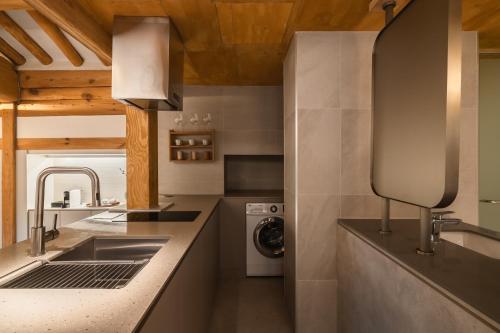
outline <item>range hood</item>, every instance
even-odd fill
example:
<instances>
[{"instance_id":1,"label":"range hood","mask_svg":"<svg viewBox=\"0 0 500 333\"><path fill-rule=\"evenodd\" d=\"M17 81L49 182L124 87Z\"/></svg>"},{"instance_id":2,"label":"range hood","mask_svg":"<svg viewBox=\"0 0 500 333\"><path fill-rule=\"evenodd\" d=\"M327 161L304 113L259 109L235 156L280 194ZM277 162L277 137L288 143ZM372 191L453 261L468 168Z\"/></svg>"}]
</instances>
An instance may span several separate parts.
<instances>
[{"instance_id":1,"label":"range hood","mask_svg":"<svg viewBox=\"0 0 500 333\"><path fill-rule=\"evenodd\" d=\"M117 16L114 18L113 35L112 79L112 98L147 111L166 110L182 110L183 104L183 76L184 54L183 45L178 32L169 17L133 17Z\"/></svg>"}]
</instances>

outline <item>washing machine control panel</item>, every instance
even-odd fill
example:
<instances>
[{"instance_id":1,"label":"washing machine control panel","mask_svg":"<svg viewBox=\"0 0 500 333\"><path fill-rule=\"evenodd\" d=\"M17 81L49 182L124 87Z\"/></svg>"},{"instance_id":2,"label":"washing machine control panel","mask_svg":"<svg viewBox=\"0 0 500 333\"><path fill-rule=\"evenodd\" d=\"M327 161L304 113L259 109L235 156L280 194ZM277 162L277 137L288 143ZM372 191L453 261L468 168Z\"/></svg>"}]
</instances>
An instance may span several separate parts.
<instances>
[{"instance_id":1,"label":"washing machine control panel","mask_svg":"<svg viewBox=\"0 0 500 333\"><path fill-rule=\"evenodd\" d=\"M283 215L284 207L283 203L247 203L246 206L246 214L249 215L279 215L279 216Z\"/></svg>"}]
</instances>

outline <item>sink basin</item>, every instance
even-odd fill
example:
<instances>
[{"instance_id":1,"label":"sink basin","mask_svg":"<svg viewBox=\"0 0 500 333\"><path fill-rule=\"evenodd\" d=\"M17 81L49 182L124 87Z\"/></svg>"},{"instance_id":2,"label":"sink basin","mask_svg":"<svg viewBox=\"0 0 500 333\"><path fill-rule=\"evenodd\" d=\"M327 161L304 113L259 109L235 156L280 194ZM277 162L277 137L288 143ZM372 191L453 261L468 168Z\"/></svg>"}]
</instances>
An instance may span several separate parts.
<instances>
[{"instance_id":1,"label":"sink basin","mask_svg":"<svg viewBox=\"0 0 500 333\"><path fill-rule=\"evenodd\" d=\"M460 246L467 248L471 250L495 259L500 259L500 242L492 238L483 236L479 234L471 232L463 231L443 231L440 235L441 238Z\"/></svg>"},{"instance_id":2,"label":"sink basin","mask_svg":"<svg viewBox=\"0 0 500 333\"><path fill-rule=\"evenodd\" d=\"M161 248L169 240L165 238L92 238L47 262L39 263L36 267L24 273L14 272L3 278L5 282L0 285L0 289L119 289L127 285L136 275Z\"/></svg>"},{"instance_id":3,"label":"sink basin","mask_svg":"<svg viewBox=\"0 0 500 333\"><path fill-rule=\"evenodd\" d=\"M52 261L92 261L101 260L112 261L116 260L135 261L143 260L152 258L161 248L167 242L166 238L92 238L51 260Z\"/></svg>"}]
</instances>

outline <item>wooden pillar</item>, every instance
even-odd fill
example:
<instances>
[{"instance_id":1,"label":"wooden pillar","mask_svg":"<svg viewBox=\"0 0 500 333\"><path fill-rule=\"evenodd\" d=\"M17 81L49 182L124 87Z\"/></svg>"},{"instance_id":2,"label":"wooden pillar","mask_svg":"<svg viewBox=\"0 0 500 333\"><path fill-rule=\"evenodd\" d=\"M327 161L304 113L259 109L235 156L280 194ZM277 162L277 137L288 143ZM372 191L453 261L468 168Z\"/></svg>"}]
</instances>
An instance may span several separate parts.
<instances>
[{"instance_id":1,"label":"wooden pillar","mask_svg":"<svg viewBox=\"0 0 500 333\"><path fill-rule=\"evenodd\" d=\"M158 135L157 112L145 111L129 106L126 111L126 135L127 157L127 208L153 208L158 207Z\"/></svg>"},{"instance_id":2,"label":"wooden pillar","mask_svg":"<svg viewBox=\"0 0 500 333\"><path fill-rule=\"evenodd\" d=\"M19 89L18 76L12 64L0 56L0 103L7 103L2 105L2 129L3 133L2 144L2 224L2 246L4 247L12 244L16 242L16 141L17 133L16 129L17 103L19 96Z\"/></svg>"},{"instance_id":3,"label":"wooden pillar","mask_svg":"<svg viewBox=\"0 0 500 333\"><path fill-rule=\"evenodd\" d=\"M16 135L16 104L10 104L11 107L4 106L2 113L2 142L3 146L2 153L2 246L4 247L12 244L16 242Z\"/></svg>"}]
</instances>

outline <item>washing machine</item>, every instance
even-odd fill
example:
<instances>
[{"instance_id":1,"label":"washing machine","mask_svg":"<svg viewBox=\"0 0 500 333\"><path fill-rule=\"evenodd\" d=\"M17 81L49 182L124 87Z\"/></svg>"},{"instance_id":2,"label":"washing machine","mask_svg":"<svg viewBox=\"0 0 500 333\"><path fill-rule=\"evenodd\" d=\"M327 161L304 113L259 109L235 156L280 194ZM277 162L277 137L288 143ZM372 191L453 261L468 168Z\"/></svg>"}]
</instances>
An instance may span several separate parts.
<instances>
[{"instance_id":1,"label":"washing machine","mask_svg":"<svg viewBox=\"0 0 500 333\"><path fill-rule=\"evenodd\" d=\"M283 276L284 237L284 222L283 215L284 207L283 203L247 203L246 206L246 269L247 276Z\"/></svg>"}]
</instances>

